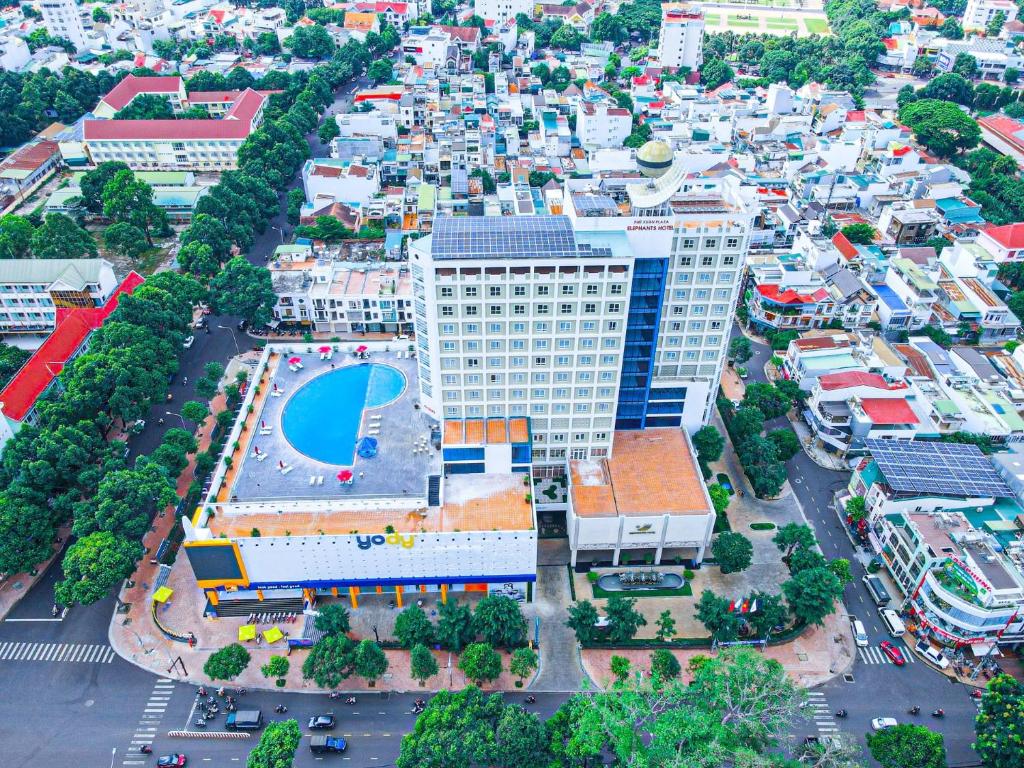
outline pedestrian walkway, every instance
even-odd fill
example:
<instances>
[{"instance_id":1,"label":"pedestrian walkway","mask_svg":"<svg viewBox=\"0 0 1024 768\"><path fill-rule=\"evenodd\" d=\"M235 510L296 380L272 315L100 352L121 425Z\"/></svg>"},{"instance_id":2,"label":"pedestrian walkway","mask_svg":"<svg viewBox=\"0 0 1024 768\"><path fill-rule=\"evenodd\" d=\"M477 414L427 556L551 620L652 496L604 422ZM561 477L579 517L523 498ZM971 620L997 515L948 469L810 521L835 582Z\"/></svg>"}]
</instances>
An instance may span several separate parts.
<instances>
[{"instance_id":1,"label":"pedestrian walkway","mask_svg":"<svg viewBox=\"0 0 1024 768\"><path fill-rule=\"evenodd\" d=\"M874 647L858 648L858 655L862 663L869 664L891 664L892 662L883 652L880 648ZM916 659L913 653L902 643L894 643L893 645L901 652L907 663L916 663Z\"/></svg>"},{"instance_id":2,"label":"pedestrian walkway","mask_svg":"<svg viewBox=\"0 0 1024 768\"><path fill-rule=\"evenodd\" d=\"M147 765L147 759L140 751L143 746L152 746L171 697L174 693L175 681L167 678L159 678L155 683L149 698L145 706L144 712L135 729L125 757L121 764L125 766Z\"/></svg>"},{"instance_id":3,"label":"pedestrian walkway","mask_svg":"<svg viewBox=\"0 0 1024 768\"><path fill-rule=\"evenodd\" d=\"M808 691L808 703L806 708L809 710L809 714L819 734L823 736L835 734L839 730L837 726L829 704L824 694L816 691Z\"/></svg>"},{"instance_id":4,"label":"pedestrian walkway","mask_svg":"<svg viewBox=\"0 0 1024 768\"><path fill-rule=\"evenodd\" d=\"M0 661L74 663L111 663L116 655L114 650L110 645L102 644L64 643L22 642L2 642L0 646Z\"/></svg>"},{"instance_id":5,"label":"pedestrian walkway","mask_svg":"<svg viewBox=\"0 0 1024 768\"><path fill-rule=\"evenodd\" d=\"M538 567L535 601L524 607L524 612L531 623L536 618L540 619L539 674L529 687L535 691L577 691L581 689L583 674L575 634L565 623L568 608L572 603L567 570L564 565Z\"/></svg>"}]
</instances>

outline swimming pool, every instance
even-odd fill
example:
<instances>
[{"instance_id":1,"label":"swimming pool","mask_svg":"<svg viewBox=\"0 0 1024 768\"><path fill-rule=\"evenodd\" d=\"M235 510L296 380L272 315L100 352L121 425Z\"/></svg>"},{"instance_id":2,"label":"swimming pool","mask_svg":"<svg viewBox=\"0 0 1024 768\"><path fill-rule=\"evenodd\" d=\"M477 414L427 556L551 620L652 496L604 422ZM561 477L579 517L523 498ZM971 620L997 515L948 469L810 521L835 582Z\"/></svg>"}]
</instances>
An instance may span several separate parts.
<instances>
[{"instance_id":1,"label":"swimming pool","mask_svg":"<svg viewBox=\"0 0 1024 768\"><path fill-rule=\"evenodd\" d=\"M311 458L324 463L352 467L359 427L364 409L381 407L395 400L405 391L407 384L404 374L392 366L377 364L360 364L339 369L319 376L297 390L286 403L281 419L284 436L296 450Z\"/></svg>"}]
</instances>

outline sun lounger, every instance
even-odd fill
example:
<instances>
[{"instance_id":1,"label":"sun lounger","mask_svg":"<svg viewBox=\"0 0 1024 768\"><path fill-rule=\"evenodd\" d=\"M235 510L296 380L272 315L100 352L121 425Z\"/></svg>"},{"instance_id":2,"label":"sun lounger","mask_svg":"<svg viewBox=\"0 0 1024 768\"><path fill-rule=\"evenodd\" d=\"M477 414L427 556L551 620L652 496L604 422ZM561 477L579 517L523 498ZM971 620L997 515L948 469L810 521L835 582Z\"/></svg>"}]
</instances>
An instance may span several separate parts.
<instances>
[{"instance_id":1,"label":"sun lounger","mask_svg":"<svg viewBox=\"0 0 1024 768\"><path fill-rule=\"evenodd\" d=\"M311 475L310 477L309 475L309 486L314 486L316 482L316 476Z\"/></svg>"},{"instance_id":2,"label":"sun lounger","mask_svg":"<svg viewBox=\"0 0 1024 768\"><path fill-rule=\"evenodd\" d=\"M263 452L256 456L256 461L261 462L265 460L268 456L267 452Z\"/></svg>"},{"instance_id":3,"label":"sun lounger","mask_svg":"<svg viewBox=\"0 0 1024 768\"><path fill-rule=\"evenodd\" d=\"M285 467L280 470L282 474L282 475L286 475L294 469L295 468L289 465L286 465Z\"/></svg>"},{"instance_id":4,"label":"sun lounger","mask_svg":"<svg viewBox=\"0 0 1024 768\"><path fill-rule=\"evenodd\" d=\"M321 475L317 477L317 486L322 486L324 482L325 477Z\"/></svg>"},{"instance_id":5,"label":"sun lounger","mask_svg":"<svg viewBox=\"0 0 1024 768\"><path fill-rule=\"evenodd\" d=\"M272 390L269 394L273 397L279 397L284 393L280 390Z\"/></svg>"}]
</instances>

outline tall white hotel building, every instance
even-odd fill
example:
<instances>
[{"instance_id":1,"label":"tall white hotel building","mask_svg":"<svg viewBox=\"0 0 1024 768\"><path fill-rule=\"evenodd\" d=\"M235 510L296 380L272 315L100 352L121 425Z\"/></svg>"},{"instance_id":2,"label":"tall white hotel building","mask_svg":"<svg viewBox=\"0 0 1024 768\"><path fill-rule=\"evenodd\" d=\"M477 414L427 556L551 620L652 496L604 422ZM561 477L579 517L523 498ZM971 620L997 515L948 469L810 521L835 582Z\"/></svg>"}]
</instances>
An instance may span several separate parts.
<instances>
[{"instance_id":1,"label":"tall white hotel building","mask_svg":"<svg viewBox=\"0 0 1024 768\"><path fill-rule=\"evenodd\" d=\"M733 178L690 178L667 154L644 168L652 176L612 191L585 179L566 182L562 215L438 218L431 234L410 244L422 408L438 420L525 416L530 418L534 474L564 472L566 461L610 457L615 431L681 426L691 433L708 421L722 371L754 211L741 200Z\"/></svg>"}]
</instances>

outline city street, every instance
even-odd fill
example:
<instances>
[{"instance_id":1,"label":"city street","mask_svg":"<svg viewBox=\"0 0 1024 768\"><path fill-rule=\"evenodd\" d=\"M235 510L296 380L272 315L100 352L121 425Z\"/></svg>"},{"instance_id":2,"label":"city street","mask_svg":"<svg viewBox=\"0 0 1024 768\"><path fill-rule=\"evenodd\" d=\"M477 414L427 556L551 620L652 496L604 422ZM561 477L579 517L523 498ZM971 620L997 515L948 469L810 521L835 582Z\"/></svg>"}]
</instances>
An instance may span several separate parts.
<instances>
[{"instance_id":1,"label":"city street","mask_svg":"<svg viewBox=\"0 0 1024 768\"><path fill-rule=\"evenodd\" d=\"M849 681L840 676L812 692L811 703L816 716L795 735L825 735L840 729L861 738L870 730L870 720L876 717L894 717L900 722L917 722L944 734L950 765L970 765L978 761L971 747L974 737L973 720L977 708L966 687L951 680L911 653L905 652L908 663L902 667L895 666L881 654L877 645L883 640L893 640L882 625L876 607L860 578L866 573L861 560L867 556L861 548L855 548L830 504L834 492L848 483L849 472L837 472L822 468L801 451L787 463L790 484L816 534L823 553L828 559L845 558L850 560L854 581L845 588L843 611L863 622L870 641L869 648L860 648ZM763 368L772 355L768 345L752 341L754 355L746 364L750 381L767 381ZM787 426L786 416L767 424L769 429ZM927 713L941 707L946 713L943 719L935 719ZM848 719L835 719L834 714L839 708L849 711ZM923 710L915 717L906 713L915 704ZM741 335L735 328L732 336Z\"/></svg>"}]
</instances>

